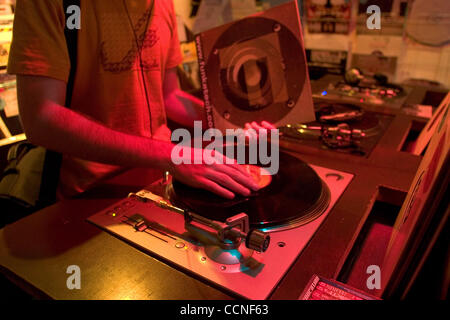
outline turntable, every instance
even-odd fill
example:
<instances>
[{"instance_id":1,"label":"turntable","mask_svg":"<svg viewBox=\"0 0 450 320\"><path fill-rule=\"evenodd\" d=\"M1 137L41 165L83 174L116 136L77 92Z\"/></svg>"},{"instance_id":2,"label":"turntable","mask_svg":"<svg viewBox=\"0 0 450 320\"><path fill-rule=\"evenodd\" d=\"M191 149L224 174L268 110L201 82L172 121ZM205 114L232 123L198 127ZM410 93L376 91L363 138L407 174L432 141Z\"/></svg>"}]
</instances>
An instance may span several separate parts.
<instances>
[{"instance_id":1,"label":"turntable","mask_svg":"<svg viewBox=\"0 0 450 320\"><path fill-rule=\"evenodd\" d=\"M144 190L130 194L128 198L90 217L89 221L147 253L187 273L195 276L238 297L253 299L264 299L268 297L313 236L353 178L351 174L316 166L310 166L299 159L286 153L280 153L280 170L265 187L248 197L236 197L232 200L225 200L206 191L189 187L169 177L156 182Z\"/></svg>"},{"instance_id":2,"label":"turntable","mask_svg":"<svg viewBox=\"0 0 450 320\"><path fill-rule=\"evenodd\" d=\"M365 110L358 106L353 104L333 102L315 102L314 106L316 115L316 121L303 124L290 124L280 128L281 135L281 139L287 141L294 141L306 146L339 152L368 157L383 135L388 126L392 123L393 116L378 113Z\"/></svg>"},{"instance_id":3,"label":"turntable","mask_svg":"<svg viewBox=\"0 0 450 320\"><path fill-rule=\"evenodd\" d=\"M368 110L382 112L386 112L390 110L394 113L402 108L406 101L411 91L410 88L370 78L371 79L366 78L362 81L353 82L348 80L331 83L319 92L315 92L313 95L314 101L329 102L348 103L358 105Z\"/></svg>"}]
</instances>

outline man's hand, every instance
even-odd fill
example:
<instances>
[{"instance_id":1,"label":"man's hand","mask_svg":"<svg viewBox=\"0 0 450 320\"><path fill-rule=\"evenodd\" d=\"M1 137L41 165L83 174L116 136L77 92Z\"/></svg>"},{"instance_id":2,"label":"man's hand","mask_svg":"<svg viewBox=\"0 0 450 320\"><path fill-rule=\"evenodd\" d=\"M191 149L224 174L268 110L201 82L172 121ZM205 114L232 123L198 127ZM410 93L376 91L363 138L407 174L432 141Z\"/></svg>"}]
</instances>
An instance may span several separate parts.
<instances>
[{"instance_id":1,"label":"man's hand","mask_svg":"<svg viewBox=\"0 0 450 320\"><path fill-rule=\"evenodd\" d=\"M235 159L230 159L225 156L221 155L212 156L202 151L203 157L202 164L183 164L175 165L172 161L169 170L176 179L192 187L205 189L222 197L230 199L234 198L235 194L239 194L245 196L250 196L251 190L256 191L260 188L250 174L246 171L245 167L237 163ZM256 134L255 139L260 130L267 130L276 129L273 125L265 121L259 124L255 122L245 124L245 136L250 139L252 134ZM191 159L193 159L192 155L195 149L186 148L182 151L191 154ZM248 131L253 128L256 132Z\"/></svg>"},{"instance_id":2,"label":"man's hand","mask_svg":"<svg viewBox=\"0 0 450 320\"><path fill-rule=\"evenodd\" d=\"M258 123L254 121L255 122L247 123L245 125L245 136L249 139L258 137L259 130L263 130L270 131L268 130L276 129L275 126L270 123L266 121L262 121L259 125ZM255 137L255 132L250 131L248 130L252 129L256 131L256 135Z\"/></svg>"},{"instance_id":3,"label":"man's hand","mask_svg":"<svg viewBox=\"0 0 450 320\"><path fill-rule=\"evenodd\" d=\"M192 187L205 189L218 195L228 199L233 199L236 193L245 196L250 196L251 190L256 191L260 188L250 174L245 170L244 166L240 165L233 159L228 158L219 153L211 155L206 152L202 152L203 156L202 164L182 164L176 165L171 162L171 166L169 170L174 178ZM182 151L193 153L195 149L187 148Z\"/></svg>"},{"instance_id":4,"label":"man's hand","mask_svg":"<svg viewBox=\"0 0 450 320\"><path fill-rule=\"evenodd\" d=\"M230 159L225 156L216 154L214 157L203 151L202 150L203 158L202 164L184 164L176 165L171 162L171 166L169 170L176 179L184 183L193 187L205 189L210 191L225 198L232 199L237 194L245 196L250 196L251 190L256 191L260 188L250 174L245 169L245 167L237 163L235 159ZM259 124L255 122L245 124L246 137L250 138L252 132L248 129L254 129L253 134L258 135L259 130L267 130L276 129L273 125L265 121ZM182 151L192 154L194 153L194 149L187 148Z\"/></svg>"},{"instance_id":5,"label":"man's hand","mask_svg":"<svg viewBox=\"0 0 450 320\"><path fill-rule=\"evenodd\" d=\"M254 129L257 131L260 129L270 130L272 129L276 129L274 125L266 121L262 121L261 124L256 123L258 122L253 121L253 122L245 124L245 128L246 130L250 129Z\"/></svg>"}]
</instances>

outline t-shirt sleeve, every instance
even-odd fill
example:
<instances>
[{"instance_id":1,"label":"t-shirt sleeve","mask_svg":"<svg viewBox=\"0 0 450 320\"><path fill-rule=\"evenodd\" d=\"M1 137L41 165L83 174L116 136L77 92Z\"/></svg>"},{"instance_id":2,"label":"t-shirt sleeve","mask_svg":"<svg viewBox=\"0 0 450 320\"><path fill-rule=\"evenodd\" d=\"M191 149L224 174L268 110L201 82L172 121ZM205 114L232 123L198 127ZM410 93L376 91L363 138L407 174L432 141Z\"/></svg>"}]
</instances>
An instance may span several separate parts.
<instances>
[{"instance_id":1,"label":"t-shirt sleeve","mask_svg":"<svg viewBox=\"0 0 450 320\"><path fill-rule=\"evenodd\" d=\"M13 37L8 64L8 73L13 74L33 75L50 77L67 82L70 70L70 62L64 33L65 19L62 3L62 0L17 0L16 5L15 16L13 28Z\"/></svg>"},{"instance_id":2,"label":"t-shirt sleeve","mask_svg":"<svg viewBox=\"0 0 450 320\"><path fill-rule=\"evenodd\" d=\"M181 51L178 34L178 30L177 21L173 4L173 0L169 0L170 20L172 32L172 35L169 52L166 64L166 69L172 68L177 66L182 63L182 58Z\"/></svg>"}]
</instances>

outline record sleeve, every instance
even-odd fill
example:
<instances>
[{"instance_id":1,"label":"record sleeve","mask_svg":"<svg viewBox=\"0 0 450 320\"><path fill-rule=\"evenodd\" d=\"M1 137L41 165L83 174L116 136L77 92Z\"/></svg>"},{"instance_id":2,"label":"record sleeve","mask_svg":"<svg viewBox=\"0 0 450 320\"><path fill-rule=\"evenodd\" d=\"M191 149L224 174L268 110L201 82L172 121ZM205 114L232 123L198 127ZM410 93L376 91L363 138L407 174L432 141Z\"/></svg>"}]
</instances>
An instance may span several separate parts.
<instances>
[{"instance_id":1,"label":"record sleeve","mask_svg":"<svg viewBox=\"0 0 450 320\"><path fill-rule=\"evenodd\" d=\"M208 128L223 129L244 127L245 123L255 121L268 121L277 127L290 123L310 122L315 119L308 72L297 3L293 1L237 21L200 33L196 38L200 76Z\"/></svg>"}]
</instances>

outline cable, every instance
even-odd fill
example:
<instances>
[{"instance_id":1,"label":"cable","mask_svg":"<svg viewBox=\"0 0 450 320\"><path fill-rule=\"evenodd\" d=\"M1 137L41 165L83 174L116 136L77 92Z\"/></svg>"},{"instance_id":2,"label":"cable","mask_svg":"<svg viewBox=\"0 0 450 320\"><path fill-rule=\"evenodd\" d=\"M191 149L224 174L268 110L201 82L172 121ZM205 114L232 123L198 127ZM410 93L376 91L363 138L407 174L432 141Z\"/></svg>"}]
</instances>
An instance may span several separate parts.
<instances>
[{"instance_id":1,"label":"cable","mask_svg":"<svg viewBox=\"0 0 450 320\"><path fill-rule=\"evenodd\" d=\"M149 113L150 129L151 136L153 137L152 122L152 117L151 113L149 97L147 87L147 82L145 78L143 61L142 56L142 52L147 35L148 29L153 12L155 3L155 1L153 0L149 9L144 35L142 41L142 46L140 46L136 32L134 28L132 20L125 0L123 0L123 4L129 23L131 29L134 37L135 43L137 47L139 61L140 69L140 73L142 78L144 89L145 96Z\"/></svg>"}]
</instances>

